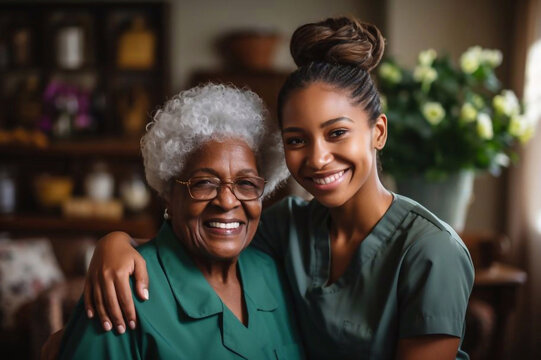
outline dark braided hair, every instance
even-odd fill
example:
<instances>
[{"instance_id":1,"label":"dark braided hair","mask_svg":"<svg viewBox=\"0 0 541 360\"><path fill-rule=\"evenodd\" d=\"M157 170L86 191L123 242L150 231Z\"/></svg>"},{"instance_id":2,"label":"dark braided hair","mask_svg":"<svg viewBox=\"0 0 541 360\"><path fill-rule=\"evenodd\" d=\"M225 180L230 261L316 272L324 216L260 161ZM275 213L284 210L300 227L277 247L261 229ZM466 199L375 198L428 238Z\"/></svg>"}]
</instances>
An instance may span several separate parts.
<instances>
[{"instance_id":1,"label":"dark braided hair","mask_svg":"<svg viewBox=\"0 0 541 360\"><path fill-rule=\"evenodd\" d=\"M290 50L298 69L289 75L279 93L278 100L278 119L281 127L283 108L290 94L295 90L304 88L315 82L324 82L340 89L347 90L353 103L361 106L368 113L371 127L375 124L376 119L382 113L379 95L369 72L377 66L383 55L385 40L377 27L348 17L338 18L330 18L320 22L307 24L300 27L293 33L290 45Z\"/></svg>"}]
</instances>

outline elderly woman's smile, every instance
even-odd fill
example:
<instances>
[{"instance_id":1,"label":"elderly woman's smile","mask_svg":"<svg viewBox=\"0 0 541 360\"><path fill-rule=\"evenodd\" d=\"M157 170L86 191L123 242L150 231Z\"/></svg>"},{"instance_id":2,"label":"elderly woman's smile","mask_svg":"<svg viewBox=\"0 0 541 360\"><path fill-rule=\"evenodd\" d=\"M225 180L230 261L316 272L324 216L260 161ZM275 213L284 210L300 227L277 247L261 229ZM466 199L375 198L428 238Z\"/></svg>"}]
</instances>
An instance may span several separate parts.
<instances>
[{"instance_id":1,"label":"elderly woman's smile","mask_svg":"<svg viewBox=\"0 0 541 360\"><path fill-rule=\"evenodd\" d=\"M226 139L221 141L209 140L195 150L188 158L183 172L179 177L180 181L174 183L168 207L174 231L192 256L215 260L231 260L237 257L243 249L248 246L256 231L262 208L259 191L260 181L254 153L243 140L235 139Z\"/></svg>"},{"instance_id":2,"label":"elderly woman's smile","mask_svg":"<svg viewBox=\"0 0 541 360\"><path fill-rule=\"evenodd\" d=\"M141 146L147 182L166 202L165 221L156 237L138 248L149 269L154 295L136 304L137 320L129 323L133 330L123 337L102 331L87 319L81 302L71 325L66 331L68 336L61 355L62 359L178 359L264 359L280 357L295 360L304 358L287 295L281 283L281 275L273 259L268 255L248 246L255 236L262 210L262 199L268 196L288 177L278 127L268 121L267 113L260 98L251 91L222 85L206 84L182 92L168 101L156 112L141 141ZM115 324L119 334L126 332L125 325ZM109 321L103 321L104 330L111 327Z\"/></svg>"}]
</instances>

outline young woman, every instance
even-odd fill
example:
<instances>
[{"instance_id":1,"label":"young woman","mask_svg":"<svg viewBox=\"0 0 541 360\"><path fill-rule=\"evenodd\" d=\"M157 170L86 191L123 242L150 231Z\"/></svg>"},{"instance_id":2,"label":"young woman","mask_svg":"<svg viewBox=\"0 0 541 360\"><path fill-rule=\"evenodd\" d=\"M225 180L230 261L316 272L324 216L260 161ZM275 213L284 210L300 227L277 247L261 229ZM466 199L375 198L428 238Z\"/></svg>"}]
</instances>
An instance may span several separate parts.
<instances>
[{"instance_id":1,"label":"young woman","mask_svg":"<svg viewBox=\"0 0 541 360\"><path fill-rule=\"evenodd\" d=\"M253 244L274 256L285 268L309 359L468 359L460 347L464 333L464 319L474 275L471 259L465 245L452 229L419 204L385 189L378 176L377 152L384 148L387 136L387 118L381 111L380 100L370 74L383 56L384 38L375 26L342 17L304 25L296 30L291 41L291 53L298 67L287 79L279 94L278 113L287 165L292 175L314 198L310 203L297 198L287 198L264 211ZM125 326L124 317L134 328L136 319L128 278L131 273L135 276L137 292L141 298L148 298L149 285L144 263L138 253L129 244L129 235L122 233L113 233L100 240L90 268L85 293L86 308L89 315L97 311L104 327Z\"/></svg>"}]
</instances>

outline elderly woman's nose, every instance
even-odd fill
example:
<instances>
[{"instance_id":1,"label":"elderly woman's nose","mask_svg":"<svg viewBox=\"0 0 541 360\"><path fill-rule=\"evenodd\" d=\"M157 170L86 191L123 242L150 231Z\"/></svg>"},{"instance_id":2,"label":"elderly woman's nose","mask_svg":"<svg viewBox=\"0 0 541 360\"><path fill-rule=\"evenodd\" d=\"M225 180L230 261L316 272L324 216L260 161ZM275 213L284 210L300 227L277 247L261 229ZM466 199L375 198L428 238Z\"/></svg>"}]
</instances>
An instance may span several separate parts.
<instances>
[{"instance_id":1,"label":"elderly woman's nose","mask_svg":"<svg viewBox=\"0 0 541 360\"><path fill-rule=\"evenodd\" d=\"M218 188L217 191L218 192L216 197L213 201L214 204L226 210L239 206L240 202L235 195L230 184L224 184Z\"/></svg>"}]
</instances>

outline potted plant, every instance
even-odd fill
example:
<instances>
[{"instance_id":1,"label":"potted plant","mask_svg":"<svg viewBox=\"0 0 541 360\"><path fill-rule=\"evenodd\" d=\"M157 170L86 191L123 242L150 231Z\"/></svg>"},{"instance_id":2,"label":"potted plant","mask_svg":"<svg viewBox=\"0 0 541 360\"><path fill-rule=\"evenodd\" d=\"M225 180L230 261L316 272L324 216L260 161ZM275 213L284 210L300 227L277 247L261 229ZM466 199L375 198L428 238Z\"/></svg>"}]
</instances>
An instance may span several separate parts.
<instances>
[{"instance_id":1,"label":"potted plant","mask_svg":"<svg viewBox=\"0 0 541 360\"><path fill-rule=\"evenodd\" d=\"M476 46L468 49L460 58L459 65L455 65L448 56L439 56L433 48L419 53L417 64L413 70L403 68L391 59L385 60L378 69L377 78L381 93L384 111L388 116L389 132L388 142L382 154L384 171L395 179L398 191L419 201L460 231L463 227L475 173L487 170L495 175L517 158L514 148L517 143L526 143L533 134L535 124L523 115L523 108L512 90L502 90L494 69L502 63L501 51L485 49Z\"/></svg>"}]
</instances>

